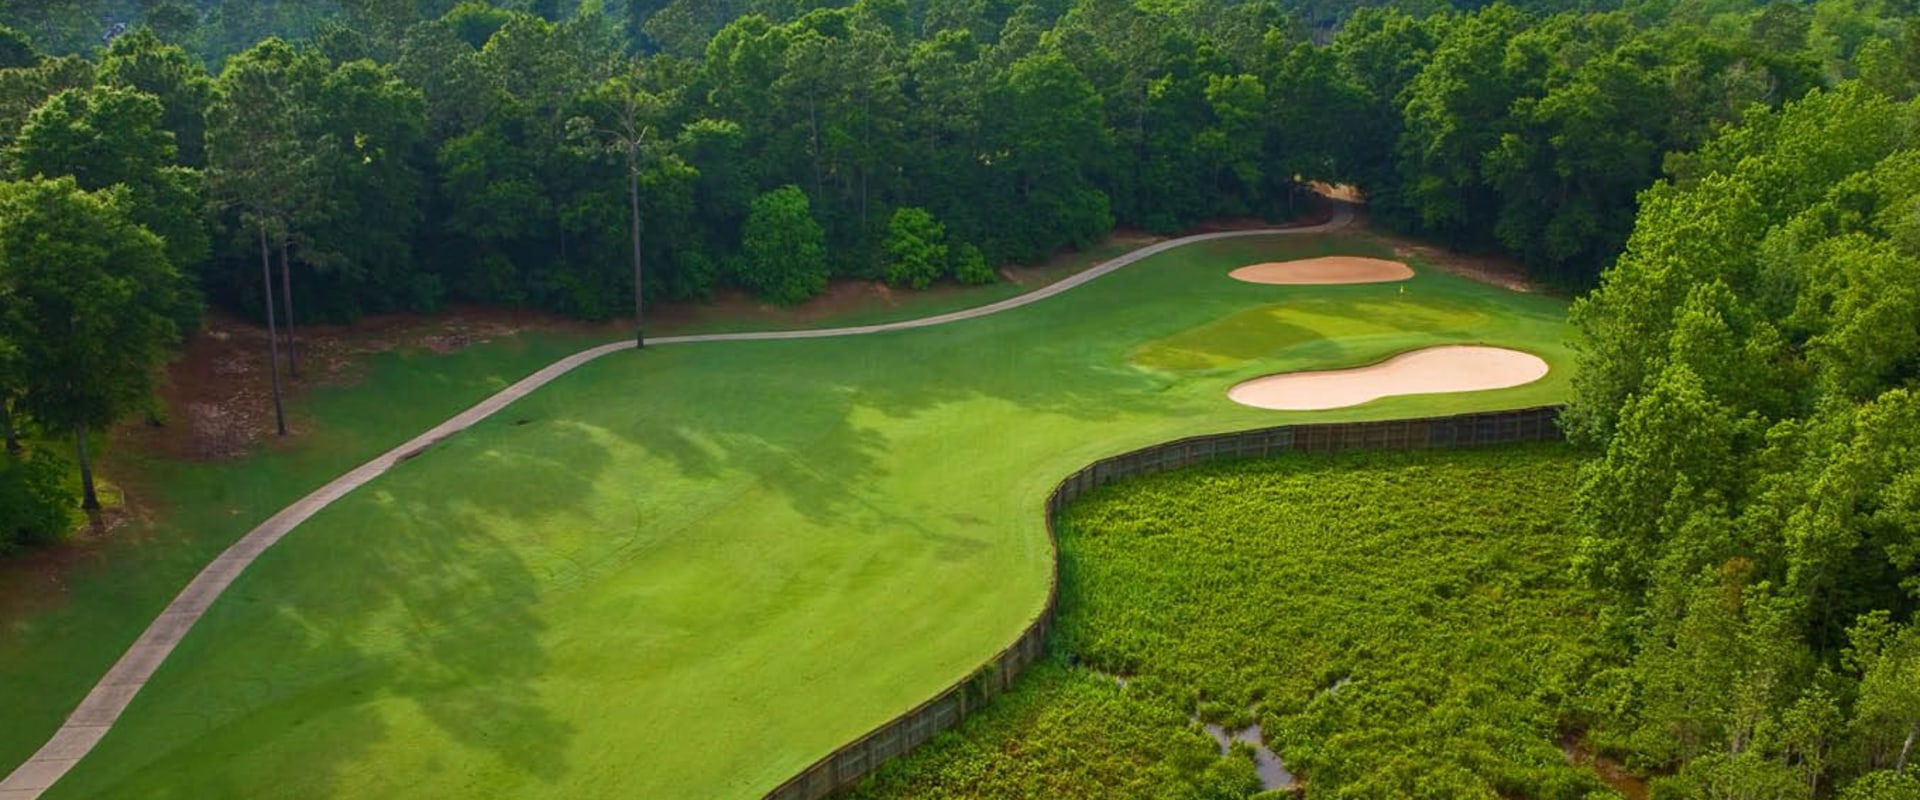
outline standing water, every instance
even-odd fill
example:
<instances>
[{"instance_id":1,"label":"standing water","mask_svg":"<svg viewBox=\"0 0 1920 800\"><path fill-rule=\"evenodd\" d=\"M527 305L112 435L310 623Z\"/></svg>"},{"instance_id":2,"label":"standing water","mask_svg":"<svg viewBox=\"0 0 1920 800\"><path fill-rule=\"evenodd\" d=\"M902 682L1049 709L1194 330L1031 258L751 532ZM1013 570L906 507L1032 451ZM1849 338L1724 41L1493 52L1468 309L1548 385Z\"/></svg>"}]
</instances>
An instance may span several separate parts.
<instances>
[{"instance_id":1,"label":"standing water","mask_svg":"<svg viewBox=\"0 0 1920 800\"><path fill-rule=\"evenodd\" d=\"M1207 723L1204 728L1217 741L1223 755L1229 752L1232 741L1240 741L1250 745L1255 749L1256 768L1263 790L1292 789L1296 784L1296 779L1284 766L1275 752L1264 743L1263 731L1257 724L1231 735L1221 726Z\"/></svg>"}]
</instances>

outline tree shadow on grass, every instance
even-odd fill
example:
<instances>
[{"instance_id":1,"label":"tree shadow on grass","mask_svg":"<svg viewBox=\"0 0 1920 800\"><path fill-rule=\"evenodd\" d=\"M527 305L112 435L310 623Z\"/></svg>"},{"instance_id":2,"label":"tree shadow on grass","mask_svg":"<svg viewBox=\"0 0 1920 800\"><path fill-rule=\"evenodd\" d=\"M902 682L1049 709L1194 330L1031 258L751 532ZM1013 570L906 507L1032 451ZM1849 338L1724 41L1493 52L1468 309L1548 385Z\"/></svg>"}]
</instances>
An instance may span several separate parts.
<instances>
[{"instance_id":1,"label":"tree shadow on grass","mask_svg":"<svg viewBox=\"0 0 1920 800\"><path fill-rule=\"evenodd\" d=\"M860 490L901 462L896 422L985 399L1023 411L983 447L997 448L1002 458L1017 451L1027 425L1115 422L1127 417L1192 412L1166 391L1191 378L1141 371L1125 357L1144 338L1138 327L1171 334L1275 299L1227 281L1227 267L1246 261L1352 251L1356 243L1335 236L1292 240L1238 240L1210 243L1167 262L1136 264L1127 273L1009 313L932 328L829 339L688 344L613 355L523 402L547 404L547 414L590 421L622 439L672 462L681 476L698 480L746 471L817 523L830 524L860 498ZM1316 338L1322 333L1302 326L1297 338ZM636 491L644 491L644 477L635 476ZM1088 435L1102 436L1096 423Z\"/></svg>"},{"instance_id":2,"label":"tree shadow on grass","mask_svg":"<svg viewBox=\"0 0 1920 800\"><path fill-rule=\"evenodd\" d=\"M537 516L578 503L607 459L604 441L557 425L543 437L551 447L533 452L479 448L456 437L337 502L261 557L211 609L99 751L76 771L72 797L103 793L170 798L243 797L339 797L416 783L424 777L406 769L457 769L544 784L565 776L574 727L543 703L539 681L552 666L540 639L547 626L535 613L540 594L553 580L531 559L539 553L528 524ZM478 761L430 751L440 737L486 755Z\"/></svg>"},{"instance_id":3,"label":"tree shadow on grass","mask_svg":"<svg viewBox=\"0 0 1920 800\"><path fill-rule=\"evenodd\" d=\"M1111 417L1120 413L1112 397L1096 403L1086 391L993 385L993 378L900 361L880 362L891 375L860 374L864 369L814 368L798 357L784 365L771 364L751 377L756 384L747 398L730 397L725 387L697 387L643 402L645 411L629 416L593 415L625 443L671 462L681 477L694 480L717 479L729 473L750 475L754 486L777 492L793 510L818 523L829 526L855 510L880 517L886 524L915 529L925 528L918 519L882 504L871 495L870 486L904 461L939 460L939 454L908 452L913 443L902 441L904 420L984 397L1086 417ZM657 377L637 368L629 396L642 396ZM635 475L635 492L646 492L646 478Z\"/></svg>"}]
</instances>

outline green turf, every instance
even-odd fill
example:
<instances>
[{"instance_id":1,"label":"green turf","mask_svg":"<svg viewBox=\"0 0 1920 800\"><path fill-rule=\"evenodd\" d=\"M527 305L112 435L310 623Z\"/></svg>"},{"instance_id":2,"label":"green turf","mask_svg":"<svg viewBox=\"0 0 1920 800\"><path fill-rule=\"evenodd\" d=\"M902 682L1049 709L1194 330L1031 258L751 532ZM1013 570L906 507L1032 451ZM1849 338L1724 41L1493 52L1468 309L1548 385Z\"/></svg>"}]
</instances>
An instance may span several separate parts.
<instances>
[{"instance_id":1,"label":"green turf","mask_svg":"<svg viewBox=\"0 0 1920 800\"><path fill-rule=\"evenodd\" d=\"M81 560L61 570L59 590L11 594L0 634L0 708L7 709L0 727L0 774L28 758L181 587L219 552L260 521L318 486L552 361L588 344L579 337L533 334L442 356L424 351L390 352L371 359L365 380L349 388L320 389L308 394L290 409L301 427L325 431L230 462L200 463L126 456L117 465L140 476L141 496L163 498L163 507L138 509L143 518L84 548ZM14 562L0 578L40 583L23 562Z\"/></svg>"},{"instance_id":2,"label":"green turf","mask_svg":"<svg viewBox=\"0 0 1920 800\"><path fill-rule=\"evenodd\" d=\"M1405 303L1396 298L1355 302L1348 298L1313 298L1248 309L1139 346L1129 357L1138 366L1165 371L1194 371L1238 367L1266 359L1278 351L1332 339L1349 346L1368 338L1403 336L1410 333L1468 336L1488 323L1490 310L1486 306L1439 297L1418 303Z\"/></svg>"},{"instance_id":3,"label":"green turf","mask_svg":"<svg viewBox=\"0 0 1920 800\"><path fill-rule=\"evenodd\" d=\"M1281 238L1224 241L1178 249L1032 307L952 326L849 339L669 346L613 356L589 365L329 508L259 561L208 614L94 754L59 786L54 796L223 797L528 796L749 797L965 674L1012 639L1042 605L1049 563L1040 503L1055 480L1094 458L1180 435L1300 421L1396 417L1542 404L1564 398L1568 384L1563 305L1427 272L1406 286L1276 287L1231 282L1223 273L1243 263L1357 250L1354 238ZM1391 398L1351 410L1292 415L1239 407L1222 398L1231 383L1263 372L1367 363L1409 348L1452 342L1494 342L1536 351L1560 369L1534 386L1479 394ZM1441 316L1484 312L1487 323L1471 330L1383 330L1340 339L1305 337L1235 367L1178 373L1135 366L1129 356L1143 346L1245 311L1299 299L1369 318L1433 304ZM1288 319L1341 337L1352 330L1337 313Z\"/></svg>"},{"instance_id":4,"label":"green turf","mask_svg":"<svg viewBox=\"0 0 1920 800\"><path fill-rule=\"evenodd\" d=\"M290 444L263 449L239 460L206 463L128 454L114 465L141 486L141 498L164 498L164 506L140 509L139 518L86 545L77 561L60 568L58 592L24 591L8 595L0 623L0 707L14 712L0 728L0 773L28 758L158 612L210 559L269 515L333 478L556 359L604 340L591 334L534 332L484 342L447 355L420 350L385 353L368 361L363 382L306 393L289 407L301 429ZM1104 243L1084 252L1060 257L1046 267L1031 269L1027 288L1004 283L897 294L896 305L855 307L807 323L715 320L656 327L653 336L730 331L859 325L934 315L999 301L1128 251L1128 244ZM0 562L0 589L10 580L39 584L26 562Z\"/></svg>"}]
</instances>

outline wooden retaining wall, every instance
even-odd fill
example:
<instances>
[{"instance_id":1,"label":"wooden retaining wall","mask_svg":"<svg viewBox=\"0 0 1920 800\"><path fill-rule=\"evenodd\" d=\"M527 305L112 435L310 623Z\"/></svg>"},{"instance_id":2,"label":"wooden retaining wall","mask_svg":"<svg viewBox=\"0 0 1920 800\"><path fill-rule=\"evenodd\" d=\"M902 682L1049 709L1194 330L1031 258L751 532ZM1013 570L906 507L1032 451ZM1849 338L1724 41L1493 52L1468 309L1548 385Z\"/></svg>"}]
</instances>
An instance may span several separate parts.
<instances>
[{"instance_id":1,"label":"wooden retaining wall","mask_svg":"<svg viewBox=\"0 0 1920 800\"><path fill-rule=\"evenodd\" d=\"M1191 437L1155 445L1096 461L1062 480L1045 501L1046 526L1055 561L1045 606L1014 642L966 678L816 762L765 796L769 800L819 800L849 787L882 764L908 752L950 728L1007 690L1025 668L1044 654L1047 637L1055 622L1058 585L1058 546L1053 523L1060 510L1089 491L1121 479L1167 471L1216 460L1264 457L1287 451L1395 450L1478 447L1563 439L1557 423L1560 406L1431 418L1347 423L1301 424Z\"/></svg>"}]
</instances>

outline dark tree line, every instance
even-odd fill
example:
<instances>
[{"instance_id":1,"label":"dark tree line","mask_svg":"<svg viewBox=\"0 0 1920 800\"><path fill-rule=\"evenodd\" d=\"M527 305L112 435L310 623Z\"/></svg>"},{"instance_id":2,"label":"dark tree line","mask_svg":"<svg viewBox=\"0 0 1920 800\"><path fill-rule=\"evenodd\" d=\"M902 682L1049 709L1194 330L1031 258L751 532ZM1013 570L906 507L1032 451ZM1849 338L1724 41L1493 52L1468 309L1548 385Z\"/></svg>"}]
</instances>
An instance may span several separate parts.
<instances>
[{"instance_id":1,"label":"dark tree line","mask_svg":"<svg viewBox=\"0 0 1920 800\"><path fill-rule=\"evenodd\" d=\"M298 372L298 325L394 310L432 311L451 301L536 308L597 320L636 314L644 301L696 300L731 285L779 302L801 302L841 276L924 286L938 280L992 281L992 264L1033 260L1096 240L1118 224L1171 233L1212 217L1292 215L1310 179L1358 185L1379 221L1460 244L1513 251L1548 281L1586 287L1618 254L1635 220L1636 194L1721 131L1755 113L1848 78L1898 99L1920 86L1920 33L1898 0L1821 0L1811 5L1647 1L1611 11L1563 12L1495 5L1471 11L1340 7L1337 32L1271 1L864 0L849 5L801 0L642 3L343 0L333 4L159 0L92 4L0 3L0 17L53 42L46 53L16 30L0 31L0 163L15 181L71 179L77 192L116 192L112 207L157 240L184 285L146 295L176 330L193 331L203 301L272 322L290 372ZM102 45L78 33L105 14L141 22ZM53 435L55 423L9 404L10 428Z\"/></svg>"},{"instance_id":2,"label":"dark tree line","mask_svg":"<svg viewBox=\"0 0 1920 800\"><path fill-rule=\"evenodd\" d=\"M632 313L635 280L656 300L702 299L720 285L742 286L782 301L803 300L829 277L881 278L902 273L885 246L892 220L931 217L954 273L959 256L977 251L990 263L1027 261L1092 241L1117 224L1170 233L1211 217L1291 214L1305 179L1354 183L1368 194L1375 216L1394 227L1519 254L1545 279L1586 287L1625 242L1638 192L1660 175L1666 153L1693 150L1756 103L1768 107L1855 74L1899 91L1913 80L1920 40L1896 10L1848 0L1760 8L1688 6L1541 15L1506 6L1419 16L1392 9L1359 9L1325 42L1275 2L869 0L845 6L790 0L635 4L352 1L333 6L257 3L252 23L307 34L238 48L209 74L191 50L146 27L115 40L99 57L32 58L0 75L0 114L21 119L57 91L111 80L156 96L184 168L206 171L210 256L178 262L215 303L264 317L258 239L292 290L279 295L288 322L437 307L450 300L532 307L598 320ZM756 199L792 186L806 197L809 219L825 236L823 258L769 266L752 258L746 225ZM239 13L214 2L176 37L208 53L208 26ZM805 280L757 274L758 267L805 271Z\"/></svg>"}]
</instances>

